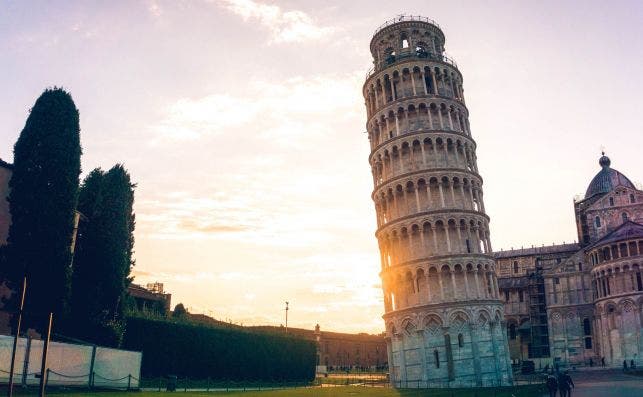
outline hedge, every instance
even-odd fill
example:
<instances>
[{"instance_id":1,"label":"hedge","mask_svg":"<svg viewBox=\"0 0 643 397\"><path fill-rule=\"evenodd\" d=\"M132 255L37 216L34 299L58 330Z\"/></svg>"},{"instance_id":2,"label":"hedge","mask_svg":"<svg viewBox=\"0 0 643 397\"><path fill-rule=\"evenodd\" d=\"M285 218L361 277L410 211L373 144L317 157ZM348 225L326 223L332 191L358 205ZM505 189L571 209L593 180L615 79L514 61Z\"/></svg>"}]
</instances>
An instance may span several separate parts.
<instances>
[{"instance_id":1,"label":"hedge","mask_svg":"<svg viewBox=\"0 0 643 397\"><path fill-rule=\"evenodd\" d=\"M128 317L122 348L143 352L142 377L153 377L173 375L195 379L270 381L309 381L315 379L316 347L313 341L293 336L253 332L241 329L219 328L197 324L181 323L166 320L132 317Z\"/></svg>"}]
</instances>

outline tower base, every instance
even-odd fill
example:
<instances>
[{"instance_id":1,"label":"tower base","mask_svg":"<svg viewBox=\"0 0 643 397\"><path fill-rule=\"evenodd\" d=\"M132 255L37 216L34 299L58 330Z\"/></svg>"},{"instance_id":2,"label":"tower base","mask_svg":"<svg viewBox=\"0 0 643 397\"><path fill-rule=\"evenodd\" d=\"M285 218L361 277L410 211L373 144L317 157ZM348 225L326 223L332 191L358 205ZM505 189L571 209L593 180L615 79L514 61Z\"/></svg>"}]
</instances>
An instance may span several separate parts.
<instances>
[{"instance_id":1,"label":"tower base","mask_svg":"<svg viewBox=\"0 0 643 397\"><path fill-rule=\"evenodd\" d=\"M479 305L474 304L431 307L413 309L413 313L398 312L385 316L391 337L387 338L391 386L401 388L428 388L506 386L512 385L513 381L502 312L503 306L497 301Z\"/></svg>"}]
</instances>

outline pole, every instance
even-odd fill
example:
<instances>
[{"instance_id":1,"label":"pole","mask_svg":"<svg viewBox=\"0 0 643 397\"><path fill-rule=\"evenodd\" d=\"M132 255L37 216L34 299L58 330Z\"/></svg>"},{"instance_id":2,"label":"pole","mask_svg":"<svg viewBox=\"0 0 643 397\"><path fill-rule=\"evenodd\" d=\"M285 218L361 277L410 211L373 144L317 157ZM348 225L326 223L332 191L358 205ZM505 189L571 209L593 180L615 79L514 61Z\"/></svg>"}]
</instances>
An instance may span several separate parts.
<instances>
[{"instance_id":1,"label":"pole","mask_svg":"<svg viewBox=\"0 0 643 397\"><path fill-rule=\"evenodd\" d=\"M289 306L288 308L289 303L290 302L286 301L285 316L285 331L287 334L288 330L288 314Z\"/></svg>"},{"instance_id":2,"label":"pole","mask_svg":"<svg viewBox=\"0 0 643 397\"><path fill-rule=\"evenodd\" d=\"M26 274L23 279L23 284L20 304L20 308L18 314L18 318L15 338L14 339L11 361L8 387L7 394L8 397L12 397L15 360L16 356L17 344L19 337L23 312L25 295L27 283L27 279Z\"/></svg>"},{"instance_id":3,"label":"pole","mask_svg":"<svg viewBox=\"0 0 643 397\"><path fill-rule=\"evenodd\" d=\"M49 313L49 320L46 339L45 339L43 347L41 367L41 374L39 392L39 397L45 397L46 378L48 374L47 363L47 357L52 325L53 313Z\"/></svg>"}]
</instances>

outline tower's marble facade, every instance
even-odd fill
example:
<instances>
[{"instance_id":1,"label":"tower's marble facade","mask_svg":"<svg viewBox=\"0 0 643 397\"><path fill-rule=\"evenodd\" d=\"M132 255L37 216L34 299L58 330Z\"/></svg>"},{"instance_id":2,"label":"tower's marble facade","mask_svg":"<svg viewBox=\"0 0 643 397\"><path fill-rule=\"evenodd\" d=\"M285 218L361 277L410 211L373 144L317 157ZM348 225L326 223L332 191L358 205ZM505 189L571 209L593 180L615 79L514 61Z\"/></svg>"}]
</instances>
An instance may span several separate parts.
<instances>
[{"instance_id":1,"label":"tower's marble facade","mask_svg":"<svg viewBox=\"0 0 643 397\"><path fill-rule=\"evenodd\" d=\"M482 190L482 179L478 173L475 142L471 135L463 92L463 78L455 63L444 54L445 36L436 23L425 18L404 16L388 22L377 29L369 45L375 63L363 86L368 119L367 127L371 148L370 161L374 184L372 198L375 204L378 227L376 233L380 250L390 374L393 383L403 387L407 385L464 386L510 384L512 380L503 314L489 235L489 218L485 213Z\"/></svg>"}]
</instances>

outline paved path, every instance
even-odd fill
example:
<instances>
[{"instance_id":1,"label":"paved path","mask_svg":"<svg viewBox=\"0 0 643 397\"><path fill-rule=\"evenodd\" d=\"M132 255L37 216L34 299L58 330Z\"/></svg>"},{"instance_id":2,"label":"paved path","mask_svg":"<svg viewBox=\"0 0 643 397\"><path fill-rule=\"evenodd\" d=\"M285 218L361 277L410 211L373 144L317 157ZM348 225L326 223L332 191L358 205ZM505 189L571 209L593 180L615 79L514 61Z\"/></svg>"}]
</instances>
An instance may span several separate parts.
<instances>
[{"instance_id":1,"label":"paved path","mask_svg":"<svg viewBox=\"0 0 643 397\"><path fill-rule=\"evenodd\" d=\"M569 372L576 386L572 393L572 397L639 397L643 396L643 378L625 374L619 370L607 370L603 371L583 371Z\"/></svg>"}]
</instances>

